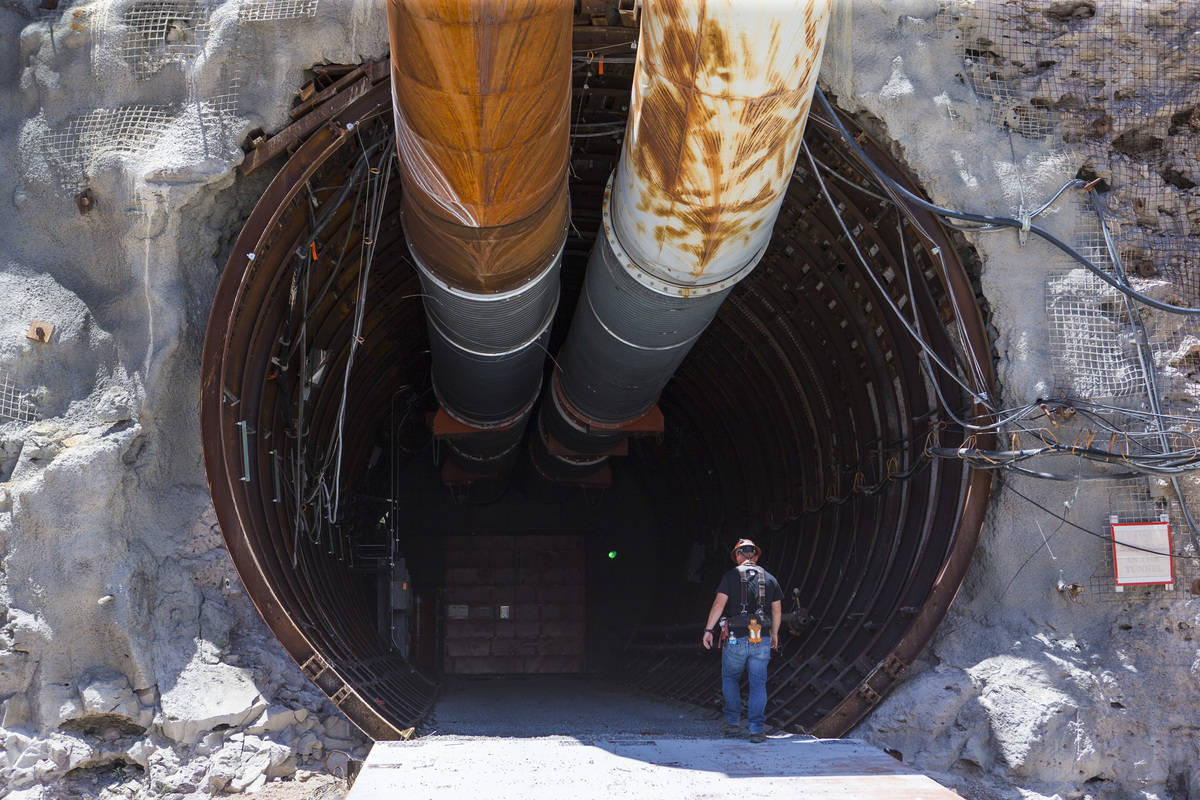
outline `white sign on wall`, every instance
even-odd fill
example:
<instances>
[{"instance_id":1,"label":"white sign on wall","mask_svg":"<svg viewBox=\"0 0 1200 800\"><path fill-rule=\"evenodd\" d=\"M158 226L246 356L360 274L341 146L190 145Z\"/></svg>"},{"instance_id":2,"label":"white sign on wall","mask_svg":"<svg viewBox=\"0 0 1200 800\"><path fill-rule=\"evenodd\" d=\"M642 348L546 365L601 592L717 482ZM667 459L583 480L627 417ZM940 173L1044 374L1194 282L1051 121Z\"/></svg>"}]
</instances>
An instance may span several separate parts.
<instances>
[{"instance_id":1,"label":"white sign on wall","mask_svg":"<svg viewBox=\"0 0 1200 800\"><path fill-rule=\"evenodd\" d=\"M1149 523L1113 523L1111 527L1113 544L1115 586L1174 584L1173 559L1167 554L1171 553L1171 544L1169 523L1164 521Z\"/></svg>"}]
</instances>

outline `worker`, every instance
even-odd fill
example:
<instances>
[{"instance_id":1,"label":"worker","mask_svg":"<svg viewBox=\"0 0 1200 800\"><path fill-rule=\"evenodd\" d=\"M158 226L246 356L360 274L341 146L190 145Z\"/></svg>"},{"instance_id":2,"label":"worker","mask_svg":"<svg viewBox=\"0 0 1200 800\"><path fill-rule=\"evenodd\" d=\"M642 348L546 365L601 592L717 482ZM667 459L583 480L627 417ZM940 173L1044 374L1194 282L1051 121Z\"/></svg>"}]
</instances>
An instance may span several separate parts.
<instances>
[{"instance_id":1,"label":"worker","mask_svg":"<svg viewBox=\"0 0 1200 800\"><path fill-rule=\"evenodd\" d=\"M712 649L718 623L724 613L728 637L724 639L721 670L724 704L723 735L738 736L742 706L740 681L743 670L748 671L749 691L747 714L750 742L765 742L766 673L771 650L778 648L780 623L782 618L782 593L777 580L757 563L762 550L750 539L739 539L730 554L736 566L722 577L706 622L702 643L706 649ZM731 597L733 602L726 612Z\"/></svg>"}]
</instances>

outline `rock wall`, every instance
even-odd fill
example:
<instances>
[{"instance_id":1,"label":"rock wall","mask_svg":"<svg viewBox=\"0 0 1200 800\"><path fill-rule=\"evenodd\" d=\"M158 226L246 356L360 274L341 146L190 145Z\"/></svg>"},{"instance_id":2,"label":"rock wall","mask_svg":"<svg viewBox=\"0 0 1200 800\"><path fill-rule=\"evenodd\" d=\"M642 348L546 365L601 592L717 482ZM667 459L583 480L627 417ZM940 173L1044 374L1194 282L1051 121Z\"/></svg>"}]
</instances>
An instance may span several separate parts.
<instances>
[{"instance_id":1,"label":"rock wall","mask_svg":"<svg viewBox=\"0 0 1200 800\"><path fill-rule=\"evenodd\" d=\"M386 49L382 7L359 0L231 0L190 14L182 3L150 34L166 45L148 53L131 0L88 2L43 12L31 0L0 4L0 80L0 171L0 315L0 391L10 386L9 418L0 418L0 740L0 783L16 797L111 794L182 796L254 788L270 778L360 751L364 743L282 652L239 587L211 513L201 462L197 406L200 351L207 312L229 244L266 178L235 177L246 131L279 129L309 64L378 58ZM1005 475L968 581L925 659L857 732L975 797L1200 797L1195 710L1200 691L1200 601L1184 591L1113 596L1090 590L1104 570L1105 545L1032 506L1017 491L1092 531L1104 532L1113 486L1080 481L1053 483ZM1008 215L1046 199L1083 166L1126 194L1116 207L1130 222L1196 235L1196 140L1182 106L1158 109L1142 123L1057 95L1083 132L1040 137L1021 116L1008 129L964 69L964 42L937 0L858 0L837 4L821 82L843 108L868 115L936 202ZM998 353L1003 405L1011 407L1055 393L1055 361L1044 301L1048 268L1062 265L1046 246L997 233L972 235ZM1028 13L1020 35L1069 53L1061 19L1102 20L1117 4L1029 2L1001 4ZM1127 32L1129 47L1176 46L1197 28L1194 3L1159 3L1161 25ZM1078 205L1067 197L1039 219L1063 237L1081 225ZM1080 55L1075 65L1036 66L1045 76L1105 68ZM1024 85L1043 78L1008 58L1006 81ZM45 343L24 336L33 319L56 326ZM1187 72L1165 78L1186 97L1200 78ZM1172 201L1138 209L1138 185ZM1187 370L1174 369L1180 398L1189 398Z\"/></svg>"},{"instance_id":2,"label":"rock wall","mask_svg":"<svg viewBox=\"0 0 1200 800\"><path fill-rule=\"evenodd\" d=\"M367 2L175 5L95 1L44 13L31 2L0 6L0 91L0 176L6 210L0 217L0 372L41 421L0 418L0 736L0 785L21 797L76 790L94 797L104 783L119 793L174 796L251 788L304 767L333 767L364 748L365 741L305 678L269 634L238 583L211 510L201 461L198 413L200 351L209 307L229 245L264 181L234 178L247 130L281 128L306 67L316 62L353 63L387 52L381 9ZM55 325L47 342L25 338L32 319ZM75 196L87 188L86 214Z\"/></svg>"},{"instance_id":3,"label":"rock wall","mask_svg":"<svg viewBox=\"0 0 1200 800\"><path fill-rule=\"evenodd\" d=\"M854 732L957 788L967 797L1180 798L1200 796L1200 742L1195 708L1200 695L1200 599L1188 591L1197 561L1177 561L1177 591L1112 591L1110 544L1072 526L1105 536L1110 513L1167 508L1178 544L1186 541L1187 527L1164 481L1121 482L1069 480L1072 475L1100 470L1070 457L1032 465L1069 478L1058 482L1001 472L976 558L953 609L907 680ZM1200 129L1187 123L1200 101L1198 60L1172 57L1195 47L1200 11L1197 3L1009 2L946 3L857 1L836 17L822 80L842 107L874 117L935 202L952 208L1013 217L1046 201L1071 177L1100 178L1128 262L1154 256L1165 273L1162 254L1139 250L1146 237L1166 236L1193 271L1200 265L1200 230L1195 215ZM1105 394L1096 364L1062 364L1062 339L1047 312L1057 274L1088 279L1050 246L1011 231L967 235L981 261L980 287L990 310L1003 408L1086 389ZM1151 310L1146 317L1163 395L1173 413L1196 415L1195 378L1182 357L1195 343L1191 322ZM1037 221L1075 244L1093 244L1099 227L1074 189ZM1167 302L1198 305L1184 265L1180 273L1134 280L1138 289ZM1035 421L1069 443L1085 426L1059 419ZM1135 410L1149 408L1137 385L1119 402ZM1124 351L1102 366L1116 373L1135 361ZM1159 99L1134 105L1138 92L1160 92ZM1184 480L1185 496L1196 506L1195 482ZM1153 75L1138 71L1150 63L1163 65ZM1119 309L1119 294L1104 295Z\"/></svg>"}]
</instances>

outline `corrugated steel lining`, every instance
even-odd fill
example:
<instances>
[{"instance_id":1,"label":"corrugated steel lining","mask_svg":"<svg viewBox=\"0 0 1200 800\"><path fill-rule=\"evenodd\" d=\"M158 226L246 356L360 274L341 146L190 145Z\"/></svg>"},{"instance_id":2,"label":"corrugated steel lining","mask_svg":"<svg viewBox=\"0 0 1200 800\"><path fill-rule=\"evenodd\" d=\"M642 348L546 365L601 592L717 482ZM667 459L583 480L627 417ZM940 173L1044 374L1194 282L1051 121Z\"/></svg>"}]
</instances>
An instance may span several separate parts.
<instances>
[{"instance_id":1,"label":"corrugated steel lining","mask_svg":"<svg viewBox=\"0 0 1200 800\"><path fill-rule=\"evenodd\" d=\"M786 586L799 588L806 607L772 672L771 722L832 736L846 731L875 704L927 642L966 573L991 486L987 475L941 461L872 495L854 493L854 465L912 464L923 442L932 402L910 341L883 312L825 206L809 186L793 180L766 261L734 293L663 396L669 423L665 444L644 449L639 456L676 524L663 534L682 549L694 531L744 530L765 541L768 565ZM372 621L373 591L323 542L300 541L296 550L287 505L274 503L271 449L288 447L288 407L297 389L274 367L296 248L307 240L309 199L304 186L337 186L360 149L347 124L367 136L387 136L388 87L379 83L301 145L272 181L232 249L211 313L204 354L202 413L206 469L223 534L248 593L287 651L360 728L375 738L391 738L425 716L437 685L383 648ZM372 368L354 372L345 459L351 476L363 472L396 387L428 369L415 273L399 262L377 264L360 361ZM695 647L696 608L683 603L637 637L625 659L626 674L640 674L644 687L669 696L708 703L717 689L712 662ZM921 221L936 241L908 240L923 280L914 299L940 352L950 352L942 321L948 292L973 313L966 330L980 363L991 364L988 345L966 273L955 260L946 286L927 260L931 246L955 251L931 219ZM568 285L577 291L582 257L599 218L599 197L617 153L594 139L577 142L576 220L592 222L568 246ZM329 348L334 372L345 360L352 309L344 296L358 270L350 263L311 313L313 345ZM860 245L876 245L881 268L902 275L887 214L872 198L835 183L836 195L859 220ZM313 438L329 437L337 406L333 391L320 390L315 399ZM836 149L811 130L808 142L818 156L854 178ZM242 481L239 420L251 427L251 481ZM629 72L611 68L593 86L628 87ZM382 246L403 250L403 232L394 224L381 232ZM945 447L961 442L961 432L944 428L937 433ZM898 298L908 291L894 278L887 286ZM317 191L317 216L331 196ZM881 149L871 154L899 173Z\"/></svg>"},{"instance_id":2,"label":"corrugated steel lining","mask_svg":"<svg viewBox=\"0 0 1200 800\"><path fill-rule=\"evenodd\" d=\"M786 587L797 589L795 624L769 686L768 722L824 735L842 735L882 698L928 641L966 572L986 507L990 477L935 462L909 480L896 480L875 495L854 492L889 471L900 473L919 462L925 436L961 441L961 432L936 426L936 396L924 381L910 338L889 316L849 250L849 244L812 185L793 180L771 250L758 271L737 288L663 397L664 413L685 431L677 440L683 456L670 462L670 469L683 469L677 493L694 486L700 503L686 523L702 528L713 518L751 530L767 554L764 561ZM948 358L952 348L944 324L947 289L934 278L917 284L917 296L909 299L898 261L894 214L869 197L840 185L835 197L852 215L860 248L878 248L879 272L892 271L888 287L893 299L917 304L938 353ZM634 643L632 673L641 675L644 689L707 705L719 693L708 666L694 659L694 629L646 628ZM930 218L920 223L939 237L916 252L923 273L931 277L929 249L953 247ZM814 132L808 142L822 160L854 175L836 149ZM968 321L974 346L987 348L980 320ZM722 465L718 479L703 474L710 464ZM728 518L736 509L752 509L748 519ZM871 156L890 164L882 150L872 147ZM959 272L960 284L949 291L966 290L966 274ZM941 388L951 397L959 394L949 381ZM766 516L755 531L753 516ZM704 431L718 422L721 433Z\"/></svg>"}]
</instances>

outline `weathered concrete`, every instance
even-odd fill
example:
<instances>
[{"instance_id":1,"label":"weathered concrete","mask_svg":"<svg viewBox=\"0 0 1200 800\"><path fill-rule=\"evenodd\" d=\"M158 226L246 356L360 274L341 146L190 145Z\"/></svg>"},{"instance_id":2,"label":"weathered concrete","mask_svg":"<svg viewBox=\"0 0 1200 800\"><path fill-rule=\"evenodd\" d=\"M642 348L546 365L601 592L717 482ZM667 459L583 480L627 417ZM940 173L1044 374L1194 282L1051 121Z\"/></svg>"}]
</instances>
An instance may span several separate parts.
<instances>
[{"instance_id":1,"label":"weathered concrete","mask_svg":"<svg viewBox=\"0 0 1200 800\"><path fill-rule=\"evenodd\" d=\"M651 797L666 800L691 800L709 797L742 797L819 800L917 800L948 800L959 796L864 742L853 740L823 740L784 734L758 744L724 739L692 739L600 738L585 743L568 737L513 739L474 737L440 737L410 742L388 742L375 744L346 800L381 800L405 796L447 800L483 794L492 800L538 800L542 798L574 798Z\"/></svg>"}]
</instances>

